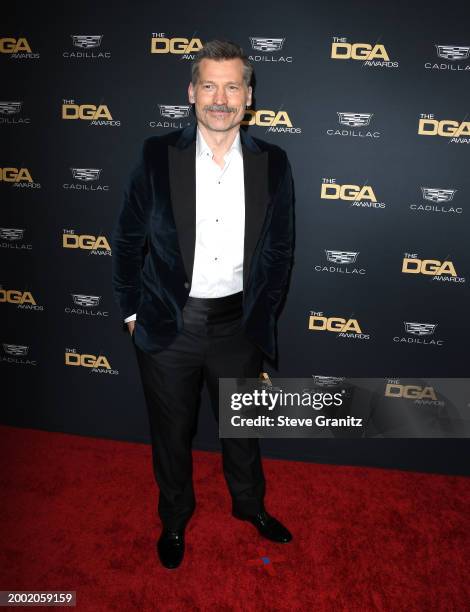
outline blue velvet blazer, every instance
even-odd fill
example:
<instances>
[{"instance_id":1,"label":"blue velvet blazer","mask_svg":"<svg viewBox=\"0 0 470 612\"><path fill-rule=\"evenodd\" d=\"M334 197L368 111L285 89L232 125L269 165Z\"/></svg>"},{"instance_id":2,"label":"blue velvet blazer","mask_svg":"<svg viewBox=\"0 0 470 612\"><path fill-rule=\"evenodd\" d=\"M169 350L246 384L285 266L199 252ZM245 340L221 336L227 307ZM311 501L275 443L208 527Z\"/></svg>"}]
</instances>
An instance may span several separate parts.
<instances>
[{"instance_id":1,"label":"blue velvet blazer","mask_svg":"<svg viewBox=\"0 0 470 612\"><path fill-rule=\"evenodd\" d=\"M157 352L168 346L183 327L182 311L191 288L195 243L196 193L195 159L196 143L196 124L161 136L151 136L144 141L139 161L133 170L125 190L124 201L112 237L113 290L123 318L138 313L134 336L136 345L147 353ZM243 154L245 191L245 222L243 288L243 326L248 337L260 347L267 357L276 359L276 323L279 307L286 291L293 259L294 223L292 173L286 153L277 146L252 137L242 129L240 133Z\"/></svg>"}]
</instances>

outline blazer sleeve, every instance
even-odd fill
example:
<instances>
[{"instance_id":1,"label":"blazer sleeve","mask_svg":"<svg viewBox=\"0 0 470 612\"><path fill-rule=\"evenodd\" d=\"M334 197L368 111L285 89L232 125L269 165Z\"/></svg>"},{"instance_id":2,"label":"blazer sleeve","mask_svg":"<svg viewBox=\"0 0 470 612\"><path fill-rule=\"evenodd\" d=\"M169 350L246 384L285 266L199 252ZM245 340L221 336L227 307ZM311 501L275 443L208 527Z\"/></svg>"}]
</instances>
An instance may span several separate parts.
<instances>
[{"instance_id":1,"label":"blazer sleeve","mask_svg":"<svg viewBox=\"0 0 470 612\"><path fill-rule=\"evenodd\" d=\"M152 192L147 153L148 142L146 139L142 147L139 158L131 173L124 191L123 203L112 235L112 281L114 296L120 308L122 317L124 319L136 313L140 304L142 285L142 275L143 251L148 229L148 225L152 201Z\"/></svg>"},{"instance_id":2,"label":"blazer sleeve","mask_svg":"<svg viewBox=\"0 0 470 612\"><path fill-rule=\"evenodd\" d=\"M271 224L271 229L269 233L265 253L267 268L269 272L268 293L274 315L277 311L287 288L290 271L293 264L294 242L294 192L291 166L286 154L284 152L285 162L285 169L275 199Z\"/></svg>"}]
</instances>

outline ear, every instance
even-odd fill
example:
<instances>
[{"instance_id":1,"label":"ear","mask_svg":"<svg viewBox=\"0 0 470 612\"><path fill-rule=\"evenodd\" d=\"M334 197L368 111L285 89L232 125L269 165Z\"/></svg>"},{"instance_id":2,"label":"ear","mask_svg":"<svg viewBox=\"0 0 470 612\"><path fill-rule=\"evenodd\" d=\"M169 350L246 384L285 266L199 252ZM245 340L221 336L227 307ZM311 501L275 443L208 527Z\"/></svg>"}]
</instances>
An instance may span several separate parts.
<instances>
[{"instance_id":1,"label":"ear","mask_svg":"<svg viewBox=\"0 0 470 612\"><path fill-rule=\"evenodd\" d=\"M188 87L188 98L190 103L193 104L195 103L195 96L193 84L192 85L191 81Z\"/></svg>"},{"instance_id":2,"label":"ear","mask_svg":"<svg viewBox=\"0 0 470 612\"><path fill-rule=\"evenodd\" d=\"M252 103L252 86L249 86L248 89L248 94L247 99L246 106L250 106Z\"/></svg>"}]
</instances>

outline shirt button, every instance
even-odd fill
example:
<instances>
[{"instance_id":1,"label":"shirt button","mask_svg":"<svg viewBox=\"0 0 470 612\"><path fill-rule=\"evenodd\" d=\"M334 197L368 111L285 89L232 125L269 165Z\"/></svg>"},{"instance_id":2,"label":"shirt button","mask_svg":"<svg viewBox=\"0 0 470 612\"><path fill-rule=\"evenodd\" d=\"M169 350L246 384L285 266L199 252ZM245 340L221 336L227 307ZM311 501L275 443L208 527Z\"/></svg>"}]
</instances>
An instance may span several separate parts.
<instances>
[{"instance_id":1,"label":"shirt button","mask_svg":"<svg viewBox=\"0 0 470 612\"><path fill-rule=\"evenodd\" d=\"M184 285L185 288L189 288L189 282L185 282Z\"/></svg>"}]
</instances>

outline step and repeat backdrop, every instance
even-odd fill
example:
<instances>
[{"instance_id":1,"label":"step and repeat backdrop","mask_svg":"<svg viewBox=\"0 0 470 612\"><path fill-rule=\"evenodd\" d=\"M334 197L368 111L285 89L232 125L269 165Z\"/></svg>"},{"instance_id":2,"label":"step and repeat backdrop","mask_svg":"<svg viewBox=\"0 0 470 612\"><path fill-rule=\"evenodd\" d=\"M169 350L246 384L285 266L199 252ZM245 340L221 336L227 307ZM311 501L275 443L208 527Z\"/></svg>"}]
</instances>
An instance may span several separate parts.
<instances>
[{"instance_id":1,"label":"step and repeat backdrop","mask_svg":"<svg viewBox=\"0 0 470 612\"><path fill-rule=\"evenodd\" d=\"M293 169L296 198L296 257L288 296L279 323L279 363L264 366L271 377L383 377L398 384L405 377L468 377L469 306L470 66L469 10L464 4L363 2L312 3L307 0L229 5L206 1L196 4L185 0L174 4L153 2L82 3L74 8L52 3L44 10L32 3L2 20L0 35L1 96L0 101L0 244L2 265L0 279L2 421L7 424L128 440L148 441L147 417L131 341L123 329L111 289L111 237L127 180L145 138L186 126L195 119L187 97L191 60L206 40L221 38L237 41L250 57L256 73L254 107L246 115L242 128L287 150ZM277 440L262 440L266 456L459 471L465 440ZM204 394L195 448L218 449L217 431Z\"/></svg>"}]
</instances>

